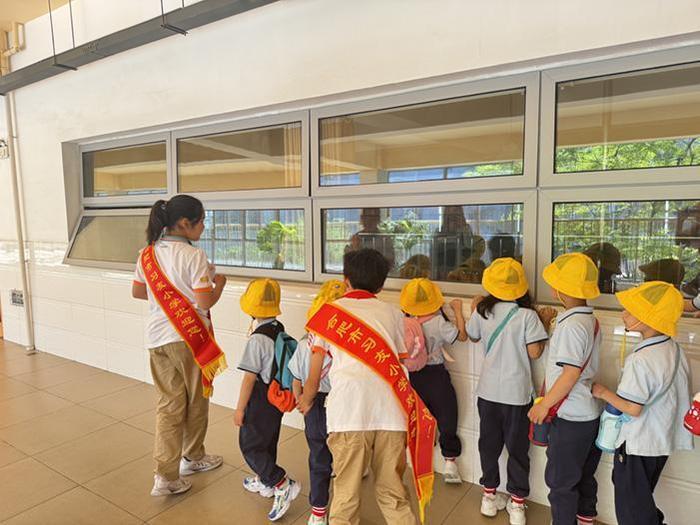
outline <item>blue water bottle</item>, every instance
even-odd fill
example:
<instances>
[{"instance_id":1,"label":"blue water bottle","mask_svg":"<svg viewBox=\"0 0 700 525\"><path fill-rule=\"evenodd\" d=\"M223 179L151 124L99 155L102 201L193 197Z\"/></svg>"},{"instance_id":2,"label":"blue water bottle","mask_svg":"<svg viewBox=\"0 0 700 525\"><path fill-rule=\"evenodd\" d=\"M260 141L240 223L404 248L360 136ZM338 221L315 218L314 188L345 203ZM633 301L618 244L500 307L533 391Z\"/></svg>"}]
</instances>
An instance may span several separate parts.
<instances>
[{"instance_id":1,"label":"blue water bottle","mask_svg":"<svg viewBox=\"0 0 700 525\"><path fill-rule=\"evenodd\" d=\"M608 403L601 417L598 435L596 441L596 445L602 452L614 453L616 449L616 443L620 434L622 426L625 422L629 420L628 417L615 407Z\"/></svg>"}]
</instances>

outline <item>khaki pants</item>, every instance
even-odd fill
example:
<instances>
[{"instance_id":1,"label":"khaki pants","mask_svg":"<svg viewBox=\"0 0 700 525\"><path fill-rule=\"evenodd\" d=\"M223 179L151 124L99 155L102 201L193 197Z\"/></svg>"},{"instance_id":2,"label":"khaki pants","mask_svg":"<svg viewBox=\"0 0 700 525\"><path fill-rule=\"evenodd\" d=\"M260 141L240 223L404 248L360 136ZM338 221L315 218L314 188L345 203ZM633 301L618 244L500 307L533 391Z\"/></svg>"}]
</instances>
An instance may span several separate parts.
<instances>
[{"instance_id":1,"label":"khaki pants","mask_svg":"<svg viewBox=\"0 0 700 525\"><path fill-rule=\"evenodd\" d=\"M179 478L179 465L182 455L192 460L199 460L205 455L204 442L208 424L209 400L204 397L200 370L189 349L183 341L150 349L150 365L153 379L159 395L157 407L154 458L156 465L155 473L171 481Z\"/></svg>"},{"instance_id":2,"label":"khaki pants","mask_svg":"<svg viewBox=\"0 0 700 525\"><path fill-rule=\"evenodd\" d=\"M333 496L330 512L330 524L335 525L360 525L360 498L362 479L365 464L370 463L375 480L375 489L377 502L386 522L391 525L416 525L417 519L411 507L407 490L403 482L403 476L406 469L406 432L378 431L365 431L361 432L339 432L329 434L328 445L332 453L335 476L333 483Z\"/></svg>"}]
</instances>

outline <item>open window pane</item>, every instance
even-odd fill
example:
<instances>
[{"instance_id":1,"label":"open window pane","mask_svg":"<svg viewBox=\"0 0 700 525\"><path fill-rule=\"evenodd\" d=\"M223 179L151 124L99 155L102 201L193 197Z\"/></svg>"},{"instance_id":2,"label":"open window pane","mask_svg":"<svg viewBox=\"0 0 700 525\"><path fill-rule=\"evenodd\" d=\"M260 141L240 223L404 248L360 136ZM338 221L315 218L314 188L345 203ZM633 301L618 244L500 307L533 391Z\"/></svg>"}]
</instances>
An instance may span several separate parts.
<instances>
[{"instance_id":1,"label":"open window pane","mask_svg":"<svg viewBox=\"0 0 700 525\"><path fill-rule=\"evenodd\" d=\"M670 282L693 296L697 295L700 279L700 200L657 200L646 201L558 203L554 204L553 247L553 257L568 252L577 251L587 253L598 265L600 272L600 288L603 293L613 293L648 280L662 280Z\"/></svg>"},{"instance_id":2,"label":"open window pane","mask_svg":"<svg viewBox=\"0 0 700 525\"><path fill-rule=\"evenodd\" d=\"M511 91L473 96L390 109L322 119L320 123L320 186L328 186L411 182L523 174L525 88Z\"/></svg>"},{"instance_id":3,"label":"open window pane","mask_svg":"<svg viewBox=\"0 0 700 525\"><path fill-rule=\"evenodd\" d=\"M556 91L557 98L555 171L559 173L700 165L700 63L558 83Z\"/></svg>"},{"instance_id":4,"label":"open window pane","mask_svg":"<svg viewBox=\"0 0 700 525\"><path fill-rule=\"evenodd\" d=\"M142 195L166 193L167 187L166 142L160 142L148 144L88 152L82 153L84 197L101 197L135 195Z\"/></svg>"},{"instance_id":5,"label":"open window pane","mask_svg":"<svg viewBox=\"0 0 700 525\"><path fill-rule=\"evenodd\" d=\"M73 244L67 258L75 260L95 261L132 264L136 263L139 251L146 245L146 231L148 220L148 215L82 216Z\"/></svg>"},{"instance_id":6,"label":"open window pane","mask_svg":"<svg viewBox=\"0 0 700 525\"><path fill-rule=\"evenodd\" d=\"M305 255L304 218L304 209L268 210L207 210L205 218L205 229L198 244L205 250L209 258L214 264L222 266L257 268L266 268L282 270L304 271L306 267Z\"/></svg>"},{"instance_id":7,"label":"open window pane","mask_svg":"<svg viewBox=\"0 0 700 525\"><path fill-rule=\"evenodd\" d=\"M282 125L181 139L177 140L178 162L178 176L179 192L239 191L244 190L292 188L301 187L302 178L301 160L302 156L302 126L300 122Z\"/></svg>"},{"instance_id":8,"label":"open window pane","mask_svg":"<svg viewBox=\"0 0 700 525\"><path fill-rule=\"evenodd\" d=\"M342 273L344 252L367 247L377 249L388 259L392 268L389 276L403 278L428 277L436 280L475 283L480 283L483 271L494 258L510 256L521 260L523 249L523 204L503 204L361 208L322 209L323 271L327 273Z\"/></svg>"}]
</instances>

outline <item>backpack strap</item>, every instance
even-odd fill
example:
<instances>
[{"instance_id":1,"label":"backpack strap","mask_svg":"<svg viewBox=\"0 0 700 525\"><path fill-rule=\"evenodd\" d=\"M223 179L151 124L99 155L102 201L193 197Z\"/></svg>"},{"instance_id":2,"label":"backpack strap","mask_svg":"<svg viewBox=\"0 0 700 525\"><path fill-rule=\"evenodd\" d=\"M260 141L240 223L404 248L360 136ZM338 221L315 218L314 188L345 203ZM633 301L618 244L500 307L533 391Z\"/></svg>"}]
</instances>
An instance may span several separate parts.
<instances>
[{"instance_id":1,"label":"backpack strap","mask_svg":"<svg viewBox=\"0 0 700 525\"><path fill-rule=\"evenodd\" d=\"M504 319L499 324L491 335L487 343L485 353L488 354L492 348L495 342L504 329L508 323L517 313L519 309L519 305L515 305L508 313Z\"/></svg>"},{"instance_id":2,"label":"backpack strap","mask_svg":"<svg viewBox=\"0 0 700 525\"><path fill-rule=\"evenodd\" d=\"M676 351L674 369L669 382L661 392L654 397L652 401L645 405L645 409L647 409L654 404L659 400L669 391L673 384L675 380L679 367L681 350L680 346L676 341Z\"/></svg>"},{"instance_id":3,"label":"backpack strap","mask_svg":"<svg viewBox=\"0 0 700 525\"><path fill-rule=\"evenodd\" d=\"M276 341L277 336L279 333L284 331L284 326L279 321L275 320L270 322L259 325L251 334L261 334L266 336L270 338L273 342Z\"/></svg>"}]
</instances>

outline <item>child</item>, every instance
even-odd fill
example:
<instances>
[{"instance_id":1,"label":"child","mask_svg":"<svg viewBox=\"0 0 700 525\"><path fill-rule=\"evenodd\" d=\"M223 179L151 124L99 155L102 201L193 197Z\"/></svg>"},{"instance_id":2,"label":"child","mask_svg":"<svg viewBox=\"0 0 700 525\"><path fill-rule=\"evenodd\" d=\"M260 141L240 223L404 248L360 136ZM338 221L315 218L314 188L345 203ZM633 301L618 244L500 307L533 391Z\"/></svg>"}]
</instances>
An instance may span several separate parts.
<instances>
[{"instance_id":1,"label":"child","mask_svg":"<svg viewBox=\"0 0 700 525\"><path fill-rule=\"evenodd\" d=\"M308 525L328 525L327 510L329 499L329 490L332 471L332 456L326 442L328 437L327 433L325 401L330 390L330 382L327 376L327 370L330 365L330 358L324 361L324 372L321 377L319 389L312 406L305 416L305 433L309 449L309 469L311 485L310 489L309 500L312 507L312 512L308 521ZM294 377L293 386L295 397L300 401L303 391L303 387L308 377L311 358L311 350L315 336L310 333L307 345L300 345L289 363L289 369ZM311 318L320 308L324 304L335 300L343 296L346 291L345 283L338 280L330 280L323 284L319 293L316 297L307 313L307 320Z\"/></svg>"},{"instance_id":2,"label":"child","mask_svg":"<svg viewBox=\"0 0 700 525\"><path fill-rule=\"evenodd\" d=\"M443 351L445 345L451 345L457 340L466 341L467 337L462 310L462 300L456 299L450 303L455 315L455 325L446 319L442 310L444 299L440 289L435 283L425 278L419 278L409 281L403 288L400 298L401 309L407 314L417 318L423 331L428 358L426 365L420 370L409 374L411 384L437 420L440 448L445 461L444 480L448 483L462 483L456 460L461 454L462 448L457 432L458 409L455 391L444 363L445 359Z\"/></svg>"},{"instance_id":3,"label":"child","mask_svg":"<svg viewBox=\"0 0 700 525\"><path fill-rule=\"evenodd\" d=\"M244 372L237 407L234 414L234 422L239 428L239 445L245 461L257 476L245 478L244 488L265 497L274 497L274 504L267 517L272 521L280 519L288 510L293 500L299 495L301 488L300 484L287 476L285 471L277 463L277 448L281 426L282 412L268 401L268 392L275 355L275 341L278 334L284 331L284 327L276 318L280 313L280 288L278 283L271 279L257 279L250 283L239 301L243 312L253 317L256 327L248 341L238 368Z\"/></svg>"},{"instance_id":4,"label":"child","mask_svg":"<svg viewBox=\"0 0 700 525\"><path fill-rule=\"evenodd\" d=\"M479 450L483 475L480 482L483 487L481 514L492 517L505 507L512 525L524 525L526 521L524 500L529 494L529 422L527 414L532 404L533 387L530 359L539 359L548 336L529 295L528 284L522 265L512 258L498 258L483 273L482 286L490 295L484 298L476 298L472 303L473 312L468 325L467 331L472 342L483 341L485 350L477 391L480 422ZM508 451L508 499L496 493L500 483L499 460L504 444Z\"/></svg>"},{"instance_id":5,"label":"child","mask_svg":"<svg viewBox=\"0 0 700 525\"><path fill-rule=\"evenodd\" d=\"M369 458L374 477L377 502L386 522L395 525L415 525L417 521L402 479L406 469L407 417L404 404L400 401L387 377L381 375L370 363L387 362L398 363L397 357L405 356L403 337L403 316L398 309L379 300L375 295L381 291L389 271L389 264L379 251L367 248L346 253L344 257L344 276L349 292L331 305L325 305L307 324L308 330L316 333L310 370L299 409L307 414L318 391L321 372L326 353L332 358L329 376L332 387L327 399L328 446L332 453L335 476L333 483L333 498L330 511L330 522L334 525L358 525L360 521L360 494L365 461ZM399 364L394 364L391 371L405 389L409 382ZM333 338L335 333L344 334L343 343ZM432 453L432 435L430 445L424 448ZM430 473L423 472L425 479L430 480ZM361 359L366 355L371 361L366 362ZM419 401L411 398L415 405L420 405Z\"/></svg>"},{"instance_id":6,"label":"child","mask_svg":"<svg viewBox=\"0 0 700 525\"><path fill-rule=\"evenodd\" d=\"M624 309L623 318L626 330L640 331L643 339L626 359L622 376L616 394L600 384L593 384L593 395L632 417L621 425L620 433L615 444L616 450L613 471L616 516L619 525L656 525L664 523L664 515L655 505L653 492L669 455L675 450L693 450L693 436L683 429L683 419L690 405L689 365L681 348L672 338L676 335L676 325L683 312L683 297L671 283L651 281L635 288L615 294Z\"/></svg>"},{"instance_id":7,"label":"child","mask_svg":"<svg viewBox=\"0 0 700 525\"><path fill-rule=\"evenodd\" d=\"M599 325L586 301L599 295L597 267L589 257L581 253L568 253L560 256L543 270L543 278L566 309L557 316L555 328L551 336L546 372L546 393L541 401L530 409L528 416L533 423L540 424L550 415L556 415L552 421L545 474L545 481L550 490L549 497L554 525L591 524L597 514L597 483L594 476L602 453L595 445L601 408L591 393L592 382L598 370L600 339Z\"/></svg>"}]
</instances>

